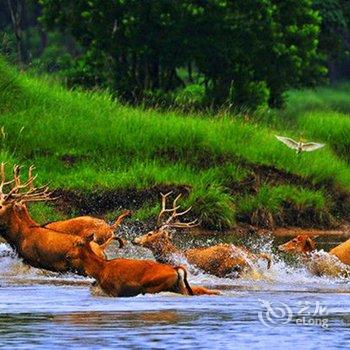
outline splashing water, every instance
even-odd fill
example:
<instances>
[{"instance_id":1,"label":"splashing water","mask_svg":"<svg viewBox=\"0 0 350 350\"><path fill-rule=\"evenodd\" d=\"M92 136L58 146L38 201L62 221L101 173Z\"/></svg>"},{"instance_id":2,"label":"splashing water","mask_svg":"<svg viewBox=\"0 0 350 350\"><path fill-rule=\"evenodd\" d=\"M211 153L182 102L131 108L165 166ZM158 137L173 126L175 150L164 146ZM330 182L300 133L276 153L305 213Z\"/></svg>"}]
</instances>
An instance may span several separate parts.
<instances>
[{"instance_id":1,"label":"splashing water","mask_svg":"<svg viewBox=\"0 0 350 350\"><path fill-rule=\"evenodd\" d=\"M212 348L231 349L233 344L238 348L259 349L273 347L313 349L317 338L317 348L324 348L331 343L334 349L343 349L347 347L344 337L338 335L348 329L350 308L349 296L350 286L347 279L334 277L316 277L301 260L292 266L273 253L272 241L266 239L254 245L253 250L273 255L273 264L270 270L266 270L266 261L250 262L263 274L263 279L255 280L247 276L238 279L220 278L208 275L190 266L183 257L177 257L179 264L189 267L190 272L189 280L191 284L198 284L220 289L224 295L216 296L185 297L169 293L139 296L132 298L107 298L96 289L90 287L91 279L68 274L59 274L26 267L7 244L0 244L0 349L48 349L61 349L73 346L78 349L95 348L140 348L147 349L162 348L203 349ZM109 248L110 258L117 256L145 258L152 258L151 252L128 244L124 250ZM327 310L327 317L321 320L328 328L324 328L316 324L317 319L308 316L307 310L314 312L319 305ZM304 320L306 325L298 326L296 321ZM298 316L304 309L303 320Z\"/></svg>"},{"instance_id":2,"label":"splashing water","mask_svg":"<svg viewBox=\"0 0 350 350\"><path fill-rule=\"evenodd\" d=\"M67 284L78 283L90 283L93 279L86 278L69 273L63 274L53 272L32 267L22 262L22 261L7 243L0 243L0 267L1 275L0 282L15 284L23 284L46 283Z\"/></svg>"},{"instance_id":3,"label":"splashing water","mask_svg":"<svg viewBox=\"0 0 350 350\"><path fill-rule=\"evenodd\" d=\"M330 291L334 290L343 291L350 291L350 280L338 275L329 275L319 276L315 274L310 266L299 260L295 261L293 265L289 264L281 258L281 256L275 253L273 236L263 236L261 239L246 243L254 252L266 253L272 257L272 266L268 270L265 259L251 260L246 254L245 257L253 270L257 271L257 274L251 274L247 273L240 278L221 278L207 274L194 266L190 265L183 255L178 255L174 256L174 262L178 265L185 266L188 270L191 283L204 285L210 287L222 289L227 293L234 292L234 290L271 290L280 291L284 290L288 291L292 290L307 291ZM152 254L148 249L137 246L128 243L125 248L121 250L116 250L112 248L113 252L109 257L124 257L144 259L154 259ZM317 254L336 264L344 266L335 258L331 259L329 254L321 250ZM212 239L208 239L205 245L208 246L217 243ZM192 247L194 243L190 240L182 246L188 247Z\"/></svg>"}]
</instances>

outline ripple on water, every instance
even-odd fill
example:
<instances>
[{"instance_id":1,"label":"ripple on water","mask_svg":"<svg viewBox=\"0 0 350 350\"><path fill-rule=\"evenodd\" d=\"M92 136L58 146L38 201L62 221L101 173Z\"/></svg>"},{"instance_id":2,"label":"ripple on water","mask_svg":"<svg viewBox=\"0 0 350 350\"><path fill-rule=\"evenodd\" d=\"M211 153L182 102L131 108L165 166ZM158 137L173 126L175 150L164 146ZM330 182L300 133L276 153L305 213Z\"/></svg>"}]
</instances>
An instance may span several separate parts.
<instances>
[{"instance_id":1,"label":"ripple on water","mask_svg":"<svg viewBox=\"0 0 350 350\"><path fill-rule=\"evenodd\" d=\"M287 349L321 349L332 344L333 349L343 349L348 347L347 340L343 334L348 331L350 323L350 311L349 284L346 280L313 276L302 266L291 267L277 257L271 270L266 271L263 264L259 267L264 275L263 280L243 279L225 279L213 277L195 270L190 277L190 282L220 288L223 292L222 296L185 297L169 293L164 293L126 298L109 298L96 295L90 289L90 279L68 274L58 274L45 272L38 269L26 268L6 244L0 244L0 348L9 349L19 349L42 348L59 349L71 347L80 349L91 348L97 349L116 347L136 349L172 348L193 349L221 348L257 349L273 347ZM307 301L313 303L318 302L327 308L330 329L325 330L319 326L297 326L294 319L297 315L299 303ZM259 300L286 304L293 311L294 317L291 322L282 326L267 327L260 322L258 315L263 310Z\"/></svg>"}]
</instances>

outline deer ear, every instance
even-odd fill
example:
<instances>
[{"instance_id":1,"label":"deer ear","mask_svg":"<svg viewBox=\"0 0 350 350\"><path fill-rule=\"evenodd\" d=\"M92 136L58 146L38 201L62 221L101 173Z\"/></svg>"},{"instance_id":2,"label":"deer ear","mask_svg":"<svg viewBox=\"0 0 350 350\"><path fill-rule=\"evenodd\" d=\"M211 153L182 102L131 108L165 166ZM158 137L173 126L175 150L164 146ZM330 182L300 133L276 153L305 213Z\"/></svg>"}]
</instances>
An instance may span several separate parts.
<instances>
[{"instance_id":1,"label":"deer ear","mask_svg":"<svg viewBox=\"0 0 350 350\"><path fill-rule=\"evenodd\" d=\"M23 206L21 202L16 202L13 204L13 208L18 211L22 209Z\"/></svg>"},{"instance_id":2,"label":"deer ear","mask_svg":"<svg viewBox=\"0 0 350 350\"><path fill-rule=\"evenodd\" d=\"M309 249L310 250L314 250L315 248L315 244L311 238L307 238L309 239L306 239L305 244L305 248Z\"/></svg>"},{"instance_id":3,"label":"deer ear","mask_svg":"<svg viewBox=\"0 0 350 350\"><path fill-rule=\"evenodd\" d=\"M85 244L85 240L83 239L81 239L79 240L75 242L74 242L73 246L76 247L83 247Z\"/></svg>"},{"instance_id":4,"label":"deer ear","mask_svg":"<svg viewBox=\"0 0 350 350\"><path fill-rule=\"evenodd\" d=\"M89 234L84 238L84 242L87 243L88 243L94 240L95 238L95 233L91 233Z\"/></svg>"}]
</instances>

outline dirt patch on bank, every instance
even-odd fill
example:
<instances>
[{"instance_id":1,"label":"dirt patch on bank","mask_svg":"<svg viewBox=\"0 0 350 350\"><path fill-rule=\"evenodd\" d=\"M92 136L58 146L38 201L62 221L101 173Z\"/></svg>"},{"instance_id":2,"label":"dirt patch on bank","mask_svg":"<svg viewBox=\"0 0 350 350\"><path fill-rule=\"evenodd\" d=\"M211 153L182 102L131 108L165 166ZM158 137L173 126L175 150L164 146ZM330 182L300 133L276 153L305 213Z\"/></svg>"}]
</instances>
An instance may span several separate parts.
<instances>
[{"instance_id":1,"label":"dirt patch on bank","mask_svg":"<svg viewBox=\"0 0 350 350\"><path fill-rule=\"evenodd\" d=\"M281 227L271 230L272 234L277 237L292 237L300 235L306 235L315 237L316 236L328 236L337 237L345 240L350 238L350 225L344 225L338 228L340 229L332 230L309 229L298 227Z\"/></svg>"},{"instance_id":2,"label":"dirt patch on bank","mask_svg":"<svg viewBox=\"0 0 350 350\"><path fill-rule=\"evenodd\" d=\"M165 185L163 186L155 186L151 188L142 190L129 189L117 190L106 190L96 189L92 191L69 190L59 189L54 191L53 196L57 196L58 198L54 205L56 208L64 213L68 214L72 212L72 210L80 215L93 215L102 216L111 211L122 209L129 209L136 210L141 208L146 203L155 203L159 201L160 193L166 193L172 191L174 195L180 194L187 196L191 189L189 186L184 185L176 186Z\"/></svg>"},{"instance_id":3,"label":"dirt patch on bank","mask_svg":"<svg viewBox=\"0 0 350 350\"><path fill-rule=\"evenodd\" d=\"M311 180L297 175L284 172L272 166L250 164L236 159L235 163L241 164L244 169L248 170L248 175L241 181L233 181L225 184L226 191L234 197L245 195L255 196L263 185L267 184L271 186L290 184L313 190L322 190L330 201L330 205L321 212L313 208L298 208L292 203L285 201L278 213L271 214L263 206L252 213L243 215L238 212L236 217L239 222L269 229L276 227L297 226L311 228L316 227L324 229L336 228L340 223L350 221L350 194L340 190L330 183L314 185ZM122 209L138 210L146 204L153 205L159 202L161 192L166 193L172 190L174 196L180 193L185 197L191 192L191 186L185 185L159 185L146 189L137 190L133 189L107 190L98 188L89 191L81 190L71 190L59 189L54 191L54 195L59 197L57 203L53 204L59 211L69 215L92 215L102 217L108 213ZM67 162L72 160L67 158Z\"/></svg>"}]
</instances>

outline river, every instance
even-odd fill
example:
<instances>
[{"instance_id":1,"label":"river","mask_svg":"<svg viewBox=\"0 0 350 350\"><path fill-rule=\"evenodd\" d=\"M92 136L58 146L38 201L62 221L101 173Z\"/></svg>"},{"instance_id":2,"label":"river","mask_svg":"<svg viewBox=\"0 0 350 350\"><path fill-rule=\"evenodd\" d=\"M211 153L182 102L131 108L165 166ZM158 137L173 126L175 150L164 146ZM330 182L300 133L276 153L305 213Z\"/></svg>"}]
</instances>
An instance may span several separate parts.
<instances>
[{"instance_id":1,"label":"river","mask_svg":"<svg viewBox=\"0 0 350 350\"><path fill-rule=\"evenodd\" d=\"M270 348L285 349L347 349L350 344L350 282L345 279L313 276L301 266L292 267L276 256L274 265L260 280L244 279L221 279L199 273L189 277L190 283L221 289L222 296L208 296L190 297L167 293L139 296L132 298L109 298L101 295L91 287L91 279L75 276L71 274L59 275L24 266L5 242L0 244L0 349L58 349L67 348L84 349L88 348L99 349L113 348L144 349L262 349ZM144 256L144 251L135 253L132 249L128 255Z\"/></svg>"}]
</instances>

